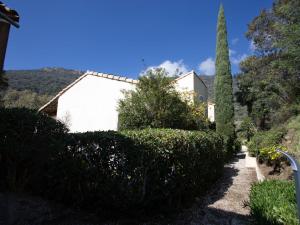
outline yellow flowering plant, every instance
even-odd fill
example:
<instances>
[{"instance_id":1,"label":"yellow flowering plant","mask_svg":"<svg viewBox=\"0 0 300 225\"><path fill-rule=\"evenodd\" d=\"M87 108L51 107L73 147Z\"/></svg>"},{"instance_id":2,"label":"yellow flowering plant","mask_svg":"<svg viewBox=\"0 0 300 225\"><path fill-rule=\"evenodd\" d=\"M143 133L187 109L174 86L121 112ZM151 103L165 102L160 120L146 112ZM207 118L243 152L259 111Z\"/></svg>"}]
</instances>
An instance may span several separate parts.
<instances>
[{"instance_id":1,"label":"yellow flowering plant","mask_svg":"<svg viewBox=\"0 0 300 225\"><path fill-rule=\"evenodd\" d=\"M261 149L260 150L260 157L266 160L273 162L281 159L282 158L282 154L276 151L278 148L284 151L287 151L287 148L285 146L281 145L274 145L272 146L265 147Z\"/></svg>"}]
</instances>

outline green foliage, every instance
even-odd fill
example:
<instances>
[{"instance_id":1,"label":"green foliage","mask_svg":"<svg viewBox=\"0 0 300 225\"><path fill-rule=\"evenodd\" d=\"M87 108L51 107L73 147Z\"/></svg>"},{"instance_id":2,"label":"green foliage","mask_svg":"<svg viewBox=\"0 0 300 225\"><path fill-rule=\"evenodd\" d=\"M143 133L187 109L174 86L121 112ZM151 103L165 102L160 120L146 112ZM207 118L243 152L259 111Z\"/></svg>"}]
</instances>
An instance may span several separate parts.
<instances>
[{"instance_id":1,"label":"green foliage","mask_svg":"<svg viewBox=\"0 0 300 225\"><path fill-rule=\"evenodd\" d=\"M233 96L232 79L229 57L229 52L227 38L227 32L224 11L223 6L221 5L218 16L217 35L216 60L216 77L214 82L215 98L216 108L215 106L216 131L226 137L227 147L232 149L233 140L235 139L234 114Z\"/></svg>"},{"instance_id":2,"label":"green foliage","mask_svg":"<svg viewBox=\"0 0 300 225\"><path fill-rule=\"evenodd\" d=\"M67 130L62 124L51 118L45 115L40 114L33 110L23 109L8 109L0 108L0 177L0 188L6 188L12 191L26 191L36 193L40 193L43 191L40 187L47 183L47 177L51 168L53 167L53 158L64 148L64 137Z\"/></svg>"},{"instance_id":3,"label":"green foliage","mask_svg":"<svg viewBox=\"0 0 300 225\"><path fill-rule=\"evenodd\" d=\"M213 132L189 131L165 129L152 129L118 132L111 131L68 134L66 128L60 123L35 111L26 109L0 109L0 189L7 191L18 191L46 197L73 207L89 210L104 216L110 213L117 215L124 213L136 213L159 210L164 211L169 208L175 209L207 191L210 186L222 173L224 157L223 140L220 135Z\"/></svg>"},{"instance_id":4,"label":"green foliage","mask_svg":"<svg viewBox=\"0 0 300 225\"><path fill-rule=\"evenodd\" d=\"M281 124L285 124L291 118L296 116L300 114L300 105L298 104L293 104L293 103L291 104L283 105L280 109L274 112L271 117L271 121L270 121L273 126L279 125Z\"/></svg>"},{"instance_id":5,"label":"green foliage","mask_svg":"<svg viewBox=\"0 0 300 225\"><path fill-rule=\"evenodd\" d=\"M176 208L197 196L203 194L222 173L224 153L222 151L223 143L221 137L213 133L193 132L178 130L165 130L145 129L147 130L116 132L100 132L77 134L73 134L68 145L69 158L62 160L66 162L71 162L73 166L67 167L66 176L61 178L61 190L56 190L54 194L61 193L57 199L63 198L65 201L90 210L98 209L99 214L106 210L111 211L116 208L121 212L140 210L164 210L169 207ZM74 174L70 178L68 174ZM67 191L65 187L71 188Z\"/></svg>"},{"instance_id":6,"label":"green foliage","mask_svg":"<svg viewBox=\"0 0 300 225\"><path fill-rule=\"evenodd\" d=\"M247 106L248 113L260 129L267 129L271 127L276 121L277 114L275 113L282 107L287 108L288 101L288 96L286 90L282 84L281 79L277 75L278 72L271 68L271 63L275 60L273 56L266 56L262 58L254 56L248 58L240 64L242 74L237 77L238 81L239 91L236 93L237 99L241 104Z\"/></svg>"},{"instance_id":7,"label":"green foliage","mask_svg":"<svg viewBox=\"0 0 300 225\"><path fill-rule=\"evenodd\" d=\"M289 105L299 102L300 92L300 79L299 75L300 71L300 47L299 43L300 39L300 2L296 0L277 0L273 5L272 9L268 10L264 10L249 24L248 31L246 35L253 43L256 48L255 55L247 58L240 66L242 72L238 79L238 85L240 90L237 94L237 98L240 103L247 106L249 115L253 118L260 129L268 129L281 121L277 119L278 114L276 112L282 109L289 108ZM284 114L281 114L279 119L284 118Z\"/></svg>"},{"instance_id":8,"label":"green foliage","mask_svg":"<svg viewBox=\"0 0 300 225\"><path fill-rule=\"evenodd\" d=\"M3 106L7 108L21 108L23 107L31 109L38 109L49 101L52 97L53 96L43 95L39 95L36 93L29 90L19 91L18 91L10 89L6 91L4 96L2 100L3 102Z\"/></svg>"},{"instance_id":9,"label":"green foliage","mask_svg":"<svg viewBox=\"0 0 300 225\"><path fill-rule=\"evenodd\" d=\"M3 71L1 72L0 70L0 107L4 105L3 104L2 98L4 94L4 92L7 88L8 84L7 83L7 79L5 75L5 72Z\"/></svg>"},{"instance_id":10,"label":"green foliage","mask_svg":"<svg viewBox=\"0 0 300 225\"><path fill-rule=\"evenodd\" d=\"M83 74L82 72L73 70L68 70L60 68L43 68L45 69L31 70L10 70L5 72L5 75L2 80L0 75L0 105L7 107L24 107L32 109L38 109L48 101L51 97L55 95L65 87L76 79ZM9 89L6 89L8 85ZM3 100L2 98L6 98Z\"/></svg>"},{"instance_id":11,"label":"green foliage","mask_svg":"<svg viewBox=\"0 0 300 225\"><path fill-rule=\"evenodd\" d=\"M295 187L292 181L271 180L258 183L252 186L250 194L250 202L251 214L255 220L257 225L298 225L299 223L297 215L297 209L295 191Z\"/></svg>"},{"instance_id":12,"label":"green foliage","mask_svg":"<svg viewBox=\"0 0 300 225\"><path fill-rule=\"evenodd\" d=\"M278 128L274 128L268 131L260 131L258 132L253 136L248 144L249 149L249 153L253 156L259 156L261 149L265 148L274 147L272 146L281 144L283 136L287 133L285 132L287 132L285 127L276 127Z\"/></svg>"},{"instance_id":13,"label":"green foliage","mask_svg":"<svg viewBox=\"0 0 300 225\"><path fill-rule=\"evenodd\" d=\"M289 142L287 143L286 144L288 148L289 153L291 153L299 162L300 160L300 117L299 115L296 117L291 119L287 124L287 129L289 129L289 131L287 137Z\"/></svg>"},{"instance_id":14,"label":"green foliage","mask_svg":"<svg viewBox=\"0 0 300 225\"><path fill-rule=\"evenodd\" d=\"M175 205L186 199L190 199L195 196L203 194L214 181L222 174L224 157L225 155L222 137L213 132L188 131L167 129L147 129L140 131L128 131L124 132L125 135L132 138L138 146L143 146L144 151L151 157L146 159L148 171L149 187L149 197L154 199L158 197L154 195L164 196ZM160 184L161 188L157 189L155 187L151 187L150 183L155 183ZM189 190L187 194L185 190Z\"/></svg>"},{"instance_id":15,"label":"green foliage","mask_svg":"<svg viewBox=\"0 0 300 225\"><path fill-rule=\"evenodd\" d=\"M6 88L7 88L8 84L7 81L7 77L5 76L5 72L1 71L3 72L0 71L0 90L2 90Z\"/></svg>"},{"instance_id":16,"label":"green foliage","mask_svg":"<svg viewBox=\"0 0 300 225\"><path fill-rule=\"evenodd\" d=\"M243 137L247 139L247 141L250 141L250 138L255 134L256 130L256 128L251 118L247 116L247 117L244 118L240 126L240 132L241 132Z\"/></svg>"},{"instance_id":17,"label":"green foliage","mask_svg":"<svg viewBox=\"0 0 300 225\"><path fill-rule=\"evenodd\" d=\"M28 70L12 70L6 71L6 76L8 80L8 84L10 88L16 90L20 91L29 90L38 94L45 95L55 95L65 87L71 83L84 73L80 71L70 70L60 68L42 68L44 69Z\"/></svg>"},{"instance_id":18,"label":"green foliage","mask_svg":"<svg viewBox=\"0 0 300 225\"><path fill-rule=\"evenodd\" d=\"M167 76L164 70L149 70L146 75L140 77L135 91L126 92L126 96L125 99L120 100L118 109L119 113L119 126L120 130L129 129L141 129L149 127L154 128L196 129L199 128L198 124L187 102L183 100L175 89L173 79Z\"/></svg>"},{"instance_id":19,"label":"green foliage","mask_svg":"<svg viewBox=\"0 0 300 225\"><path fill-rule=\"evenodd\" d=\"M285 146L279 145L275 145L266 147L260 149L259 158L261 160L269 163L270 164L279 164L284 158L281 153L280 153L275 150L280 149L284 151L287 151L287 149Z\"/></svg>"}]
</instances>

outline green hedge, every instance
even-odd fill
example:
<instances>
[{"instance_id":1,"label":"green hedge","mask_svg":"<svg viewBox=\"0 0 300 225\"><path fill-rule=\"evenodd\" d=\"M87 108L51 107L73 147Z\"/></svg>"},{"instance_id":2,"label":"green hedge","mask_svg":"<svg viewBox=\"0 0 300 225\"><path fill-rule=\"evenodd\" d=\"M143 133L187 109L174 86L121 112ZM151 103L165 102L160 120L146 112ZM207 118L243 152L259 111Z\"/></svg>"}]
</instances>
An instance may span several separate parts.
<instances>
[{"instance_id":1,"label":"green hedge","mask_svg":"<svg viewBox=\"0 0 300 225\"><path fill-rule=\"evenodd\" d=\"M65 151L61 152L58 165L53 174L53 184L50 188L51 198L65 203L72 206L91 210L101 214L105 214L115 210L122 211L132 208L136 208L140 202L139 195L140 190L142 173L143 173L142 156L139 150L134 144L133 140L117 132L111 131L106 132L90 132L86 133L70 134L66 142L67 147Z\"/></svg>"},{"instance_id":2,"label":"green hedge","mask_svg":"<svg viewBox=\"0 0 300 225\"><path fill-rule=\"evenodd\" d=\"M188 131L167 129L147 129L139 131L127 131L122 133L134 140L138 148L143 151L144 157L144 167L147 168L147 173L143 175L148 181L146 197L148 200L155 199L168 200L169 204L174 206L187 199L203 194L214 181L220 176L222 172L225 153L223 150L223 141L220 136L213 132ZM152 183L157 185L150 185Z\"/></svg>"},{"instance_id":3,"label":"green hedge","mask_svg":"<svg viewBox=\"0 0 300 225\"><path fill-rule=\"evenodd\" d=\"M258 183L252 186L250 194L250 206L252 215L255 220L256 224L261 225L298 225L297 209L295 192L295 188L293 182L291 181L269 180L271 181L265 181L261 183Z\"/></svg>"},{"instance_id":4,"label":"green hedge","mask_svg":"<svg viewBox=\"0 0 300 225\"><path fill-rule=\"evenodd\" d=\"M0 156L1 160L0 187L9 191L23 191L46 197L71 206L89 210L104 215L111 212L115 214L148 210L152 211L178 207L192 199L206 192L210 186L222 173L224 157L223 144L223 139L214 132L188 131L165 129L153 129L118 132L94 132L69 134L62 124L44 115L26 109L0 109L0 131L1 145ZM11 185L11 171L13 171L13 185Z\"/></svg>"},{"instance_id":5,"label":"green hedge","mask_svg":"<svg viewBox=\"0 0 300 225\"><path fill-rule=\"evenodd\" d=\"M134 211L140 209L152 211L156 210L161 211L171 206L173 209L179 207L207 191L210 186L222 173L224 155L222 151L223 145L222 138L214 133L210 133L165 129L147 129L138 131L125 131L121 133L111 131L107 132L94 132L70 135L68 143L68 149L65 153L64 162L60 171L64 171L57 184L55 184L57 196L65 202L87 209L97 209L98 213L108 213L116 209L120 212Z\"/></svg>"},{"instance_id":6,"label":"green hedge","mask_svg":"<svg viewBox=\"0 0 300 225\"><path fill-rule=\"evenodd\" d=\"M52 163L56 163L56 157L58 153L64 150L64 138L66 135L67 130L64 125L57 121L52 119L46 115L40 114L37 111L25 109L6 109L0 108L0 189L7 189L11 191L25 191L35 193L43 193L42 186L46 184L49 171L54 167Z\"/></svg>"}]
</instances>

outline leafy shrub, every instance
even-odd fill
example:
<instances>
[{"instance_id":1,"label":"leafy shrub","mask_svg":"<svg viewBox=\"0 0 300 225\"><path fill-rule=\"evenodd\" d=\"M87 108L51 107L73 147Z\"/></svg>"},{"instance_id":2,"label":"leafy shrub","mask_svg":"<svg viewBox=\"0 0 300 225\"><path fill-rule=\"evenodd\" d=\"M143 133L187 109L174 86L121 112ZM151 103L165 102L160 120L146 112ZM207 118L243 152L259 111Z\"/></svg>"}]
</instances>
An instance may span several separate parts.
<instances>
[{"instance_id":1,"label":"leafy shrub","mask_svg":"<svg viewBox=\"0 0 300 225\"><path fill-rule=\"evenodd\" d=\"M110 212L117 209L120 213L138 209L163 210L168 206L177 207L198 195L203 194L214 181L220 176L223 166L222 138L214 133L194 132L175 130L165 130L147 129L138 131L111 132L97 132L77 134L72 134L69 140L68 149L63 159L64 163L60 170L63 174L58 181L55 192L57 197L62 199L66 202L83 208L95 210L99 213Z\"/></svg>"},{"instance_id":2,"label":"leafy shrub","mask_svg":"<svg viewBox=\"0 0 300 225\"><path fill-rule=\"evenodd\" d=\"M36 111L27 109L17 109L13 108L9 109L0 108L0 188L8 189L12 191L26 191L39 193L43 191L41 186L47 184L47 175L55 160L54 159L58 153L64 149L64 137L67 131L63 124L45 115L41 114Z\"/></svg>"},{"instance_id":3,"label":"leafy shrub","mask_svg":"<svg viewBox=\"0 0 300 225\"><path fill-rule=\"evenodd\" d=\"M282 107L272 115L271 120L271 122L273 126L277 126L282 124L289 120L291 117L299 115L300 111L300 105L298 104L293 104L291 105L286 105Z\"/></svg>"},{"instance_id":4,"label":"leafy shrub","mask_svg":"<svg viewBox=\"0 0 300 225\"><path fill-rule=\"evenodd\" d=\"M297 160L300 160L300 115L299 115L290 120L287 125L287 129L289 129L288 138L290 142L286 144L289 150L289 152L295 156Z\"/></svg>"},{"instance_id":5,"label":"leafy shrub","mask_svg":"<svg viewBox=\"0 0 300 225\"><path fill-rule=\"evenodd\" d=\"M262 161L268 162L269 164L276 163L280 163L280 161L284 159L283 155L275 150L280 149L284 151L287 151L287 148L285 146L279 145L274 145L272 146L265 147L261 149L260 150L259 159Z\"/></svg>"},{"instance_id":6,"label":"leafy shrub","mask_svg":"<svg viewBox=\"0 0 300 225\"><path fill-rule=\"evenodd\" d=\"M175 87L174 78L169 77L165 71L161 69L154 70L150 70L144 75L140 77L135 90L131 91L125 92L125 98L120 100L118 108L119 116L119 130L132 129L157 128L171 128L176 129L197 130L205 128L205 121L202 121L201 116L197 115L198 109L194 108L194 110L190 107L187 101L176 91ZM199 114L202 114L201 109Z\"/></svg>"},{"instance_id":7,"label":"leafy shrub","mask_svg":"<svg viewBox=\"0 0 300 225\"><path fill-rule=\"evenodd\" d=\"M234 146L233 144L234 151L233 152L234 154L239 152L242 148L242 142L237 136L234 141Z\"/></svg>"},{"instance_id":8,"label":"leafy shrub","mask_svg":"<svg viewBox=\"0 0 300 225\"><path fill-rule=\"evenodd\" d=\"M140 178L143 172L143 152L138 149L134 144L133 140L117 132L111 131L106 132L93 132L70 134L67 141L67 149L61 153L59 160L59 167L53 171L53 183L49 188L50 192L49 194L51 198L73 206L92 210L101 213L105 211L114 211L117 209L121 211L131 208L140 203L139 195L141 190L139 188L142 184Z\"/></svg>"},{"instance_id":9,"label":"leafy shrub","mask_svg":"<svg viewBox=\"0 0 300 225\"><path fill-rule=\"evenodd\" d=\"M248 117L245 117L241 123L240 128L239 132L240 131L242 135L242 137L243 137L247 139L247 141L250 141L250 138L255 134L256 130L256 128L251 118L247 116Z\"/></svg>"},{"instance_id":10,"label":"leafy shrub","mask_svg":"<svg viewBox=\"0 0 300 225\"><path fill-rule=\"evenodd\" d=\"M225 153L223 150L223 142L220 136L212 132L204 132L188 131L165 129L147 129L140 131L128 131L124 132L125 135L132 138L139 146L143 146L143 151L148 154L145 162L148 169L146 176L148 181L148 190L147 197L150 199L156 199L161 198L161 200L166 199L174 206L185 200L204 193L213 182L219 177L222 172ZM151 185L152 183L158 186Z\"/></svg>"},{"instance_id":11,"label":"leafy shrub","mask_svg":"<svg viewBox=\"0 0 300 225\"><path fill-rule=\"evenodd\" d=\"M261 225L298 225L297 209L294 184L290 181L271 180L258 183L252 186L250 194L250 206L252 215L255 220L256 224Z\"/></svg>"},{"instance_id":12,"label":"leafy shrub","mask_svg":"<svg viewBox=\"0 0 300 225\"><path fill-rule=\"evenodd\" d=\"M286 133L286 128L282 127L276 127L278 128L274 128L268 131L260 131L258 132L253 136L248 144L249 149L249 153L253 156L257 156L260 154L260 150L263 148L267 147L271 147L275 145L277 145L281 143L282 139Z\"/></svg>"}]
</instances>

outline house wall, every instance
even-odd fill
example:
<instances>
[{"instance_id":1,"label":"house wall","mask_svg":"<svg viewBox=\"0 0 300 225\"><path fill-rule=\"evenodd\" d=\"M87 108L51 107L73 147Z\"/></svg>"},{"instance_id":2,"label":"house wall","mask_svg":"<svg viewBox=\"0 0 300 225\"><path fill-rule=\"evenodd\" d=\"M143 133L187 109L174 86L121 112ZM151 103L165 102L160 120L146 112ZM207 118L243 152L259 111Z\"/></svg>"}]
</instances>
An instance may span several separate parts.
<instances>
[{"instance_id":1,"label":"house wall","mask_svg":"<svg viewBox=\"0 0 300 225\"><path fill-rule=\"evenodd\" d=\"M88 75L58 98L57 118L67 124L71 132L81 132L103 130L117 130L118 126L118 114L117 110L118 100L123 97L122 90L134 90L135 84L89 75Z\"/></svg>"},{"instance_id":2,"label":"house wall","mask_svg":"<svg viewBox=\"0 0 300 225\"><path fill-rule=\"evenodd\" d=\"M208 118L210 122L215 122L215 104L211 103L208 103Z\"/></svg>"},{"instance_id":3,"label":"house wall","mask_svg":"<svg viewBox=\"0 0 300 225\"><path fill-rule=\"evenodd\" d=\"M177 91L182 92L183 92L185 97L189 97L191 101L194 101L193 97L194 89L194 79L192 74L190 74L182 78L176 80L176 82L175 87Z\"/></svg>"},{"instance_id":4,"label":"house wall","mask_svg":"<svg viewBox=\"0 0 300 225\"><path fill-rule=\"evenodd\" d=\"M195 73L191 72L190 74L182 78L176 80L176 88L178 91L182 91L189 95L191 99L191 101L199 100L205 102L207 102L208 96L208 92L207 88L201 80Z\"/></svg>"},{"instance_id":5,"label":"house wall","mask_svg":"<svg viewBox=\"0 0 300 225\"><path fill-rule=\"evenodd\" d=\"M195 75L194 78L194 89L196 93L195 99L196 97L198 101L203 102L207 102L208 98L208 92L207 88L204 84L200 79L200 78Z\"/></svg>"}]
</instances>

